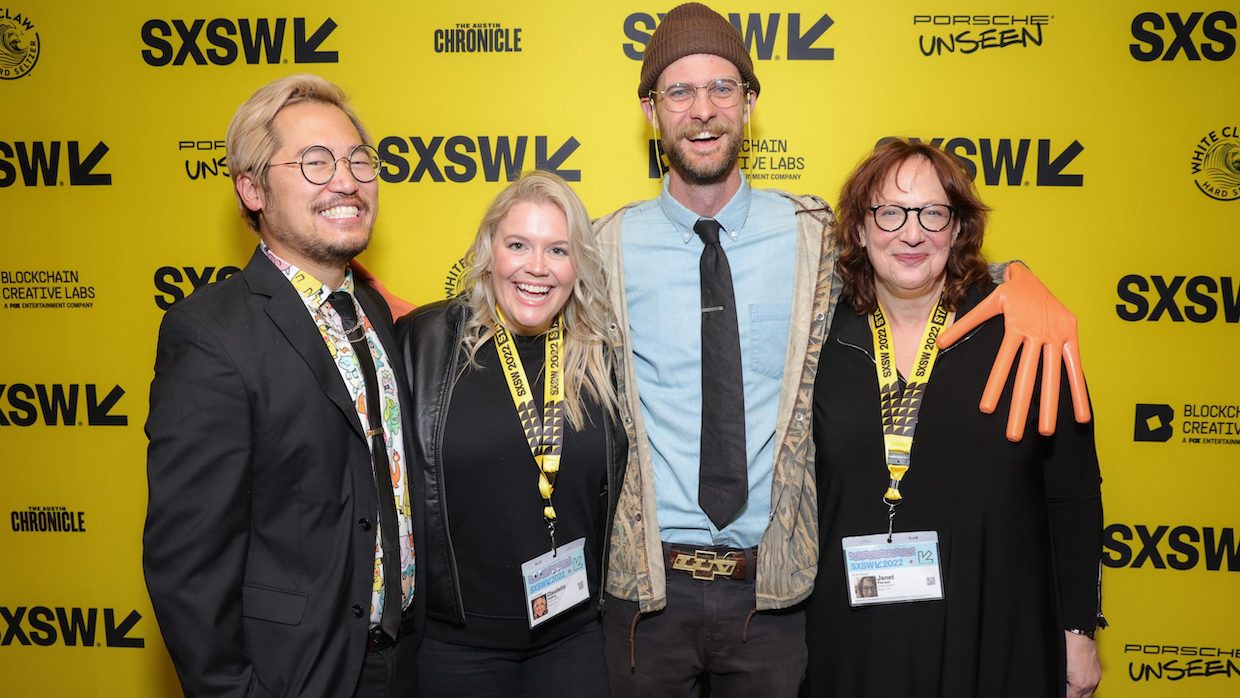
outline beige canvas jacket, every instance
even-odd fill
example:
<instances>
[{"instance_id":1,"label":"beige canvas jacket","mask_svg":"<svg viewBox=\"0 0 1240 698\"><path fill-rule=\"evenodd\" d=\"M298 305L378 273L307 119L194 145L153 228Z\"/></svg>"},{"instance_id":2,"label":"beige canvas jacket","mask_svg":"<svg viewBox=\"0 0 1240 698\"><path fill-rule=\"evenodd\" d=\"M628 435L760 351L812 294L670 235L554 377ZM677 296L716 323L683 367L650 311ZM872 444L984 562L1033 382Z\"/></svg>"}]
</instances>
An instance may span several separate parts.
<instances>
[{"instance_id":1,"label":"beige canvas jacket","mask_svg":"<svg viewBox=\"0 0 1240 698\"><path fill-rule=\"evenodd\" d=\"M812 419L813 390L820 352L842 288L835 270L836 251L828 232L835 219L826 202L816 197L775 192L788 198L796 207L797 236L793 299L784 375L777 411L776 448L771 495L771 519L760 541L755 584L757 611L789 607L808 597L816 574L819 547ZM610 329L619 361L616 367L622 421L629 436L628 465L614 522L606 591L613 596L638 603L643 614L666 607L665 567L659 534L650 450L640 410L632 354L624 330L629 326L624 285L621 221L628 206L594 222L612 283L611 298L618 322Z\"/></svg>"}]
</instances>

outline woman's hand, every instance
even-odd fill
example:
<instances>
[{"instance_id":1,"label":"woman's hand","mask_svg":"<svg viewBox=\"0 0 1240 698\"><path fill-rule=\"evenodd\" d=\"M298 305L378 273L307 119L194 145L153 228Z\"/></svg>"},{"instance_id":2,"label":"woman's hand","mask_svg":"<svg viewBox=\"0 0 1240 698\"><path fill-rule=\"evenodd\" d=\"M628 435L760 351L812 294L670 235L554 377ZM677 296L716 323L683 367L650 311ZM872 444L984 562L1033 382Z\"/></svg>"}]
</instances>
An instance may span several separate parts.
<instances>
[{"instance_id":1,"label":"woman's hand","mask_svg":"<svg viewBox=\"0 0 1240 698\"><path fill-rule=\"evenodd\" d=\"M1092 696L1101 679L1101 669L1095 641L1087 636L1074 633L1065 630L1067 663L1067 698L1088 698Z\"/></svg>"}]
</instances>

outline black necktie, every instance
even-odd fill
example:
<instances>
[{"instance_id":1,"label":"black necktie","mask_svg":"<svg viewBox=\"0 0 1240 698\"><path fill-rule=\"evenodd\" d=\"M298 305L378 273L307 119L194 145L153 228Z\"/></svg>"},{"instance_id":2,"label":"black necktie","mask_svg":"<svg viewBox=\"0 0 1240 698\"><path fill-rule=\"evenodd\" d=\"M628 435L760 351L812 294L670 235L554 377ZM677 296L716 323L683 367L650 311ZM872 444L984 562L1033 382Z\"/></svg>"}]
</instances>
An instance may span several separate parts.
<instances>
[{"instance_id":1,"label":"black necktie","mask_svg":"<svg viewBox=\"0 0 1240 698\"><path fill-rule=\"evenodd\" d=\"M748 485L745 428L745 411L739 334L731 271L726 255L719 242L720 224L713 219L700 219L693 228L705 244L700 260L701 297L702 385L702 411L699 504L717 529L723 529L745 505Z\"/></svg>"},{"instance_id":2,"label":"black necktie","mask_svg":"<svg viewBox=\"0 0 1240 698\"><path fill-rule=\"evenodd\" d=\"M400 574L398 532L399 526L383 428L381 402L374 362L364 328L359 321L352 296L343 290L331 293L328 300L340 317L361 369L364 378L369 423L367 433L371 440L373 472L377 489L383 558L384 582L384 597L380 628L395 640L399 633L402 611L402 588Z\"/></svg>"}]
</instances>

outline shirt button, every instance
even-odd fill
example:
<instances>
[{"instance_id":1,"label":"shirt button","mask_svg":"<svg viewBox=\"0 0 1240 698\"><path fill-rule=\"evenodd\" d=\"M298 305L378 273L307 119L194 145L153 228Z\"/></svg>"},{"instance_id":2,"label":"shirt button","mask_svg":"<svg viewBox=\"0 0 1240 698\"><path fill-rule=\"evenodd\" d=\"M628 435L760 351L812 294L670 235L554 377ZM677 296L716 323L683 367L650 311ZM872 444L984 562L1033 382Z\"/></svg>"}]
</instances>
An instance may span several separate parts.
<instances>
[{"instance_id":1,"label":"shirt button","mask_svg":"<svg viewBox=\"0 0 1240 698\"><path fill-rule=\"evenodd\" d=\"M797 413L795 416L796 421L801 422L799 421L803 421L804 417L804 413Z\"/></svg>"},{"instance_id":2,"label":"shirt button","mask_svg":"<svg viewBox=\"0 0 1240 698\"><path fill-rule=\"evenodd\" d=\"M825 313L824 313L819 312L816 316L816 320L820 322L825 320Z\"/></svg>"},{"instance_id":3,"label":"shirt button","mask_svg":"<svg viewBox=\"0 0 1240 698\"><path fill-rule=\"evenodd\" d=\"M371 531L371 523L365 518L361 518L358 522L359 528L363 531Z\"/></svg>"},{"instance_id":4,"label":"shirt button","mask_svg":"<svg viewBox=\"0 0 1240 698\"><path fill-rule=\"evenodd\" d=\"M362 618L364 614L363 608L359 605L356 604L352 606L352 613L355 618Z\"/></svg>"}]
</instances>

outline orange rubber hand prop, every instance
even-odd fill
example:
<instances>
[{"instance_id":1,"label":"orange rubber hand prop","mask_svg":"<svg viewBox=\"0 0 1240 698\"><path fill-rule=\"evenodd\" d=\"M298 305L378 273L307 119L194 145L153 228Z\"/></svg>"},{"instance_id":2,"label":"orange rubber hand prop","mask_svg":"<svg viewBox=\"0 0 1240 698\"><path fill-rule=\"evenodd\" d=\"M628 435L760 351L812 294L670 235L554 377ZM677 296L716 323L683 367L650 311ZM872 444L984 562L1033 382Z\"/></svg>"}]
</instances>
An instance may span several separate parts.
<instances>
[{"instance_id":1,"label":"orange rubber hand prop","mask_svg":"<svg viewBox=\"0 0 1240 698\"><path fill-rule=\"evenodd\" d=\"M1006 434L1008 441L1021 441L1034 387L1039 356L1043 366L1042 386L1038 428L1042 435L1054 434L1056 424L1061 362L1066 365L1076 421L1083 423L1090 421L1091 414L1080 357L1076 318L1041 282L1027 267L1014 262L1006 268L1007 280L964 317L958 319L937 338L940 348L950 345L987 320L1001 313L1005 315L1005 334L981 398L980 411L993 414L1007 380L1017 350L1021 348Z\"/></svg>"},{"instance_id":2,"label":"orange rubber hand prop","mask_svg":"<svg viewBox=\"0 0 1240 698\"><path fill-rule=\"evenodd\" d=\"M350 267L356 277L372 287L386 300L393 315L393 320L397 320L414 310L416 306L389 291L379 279L375 276L358 261L355 259L350 262Z\"/></svg>"}]
</instances>

